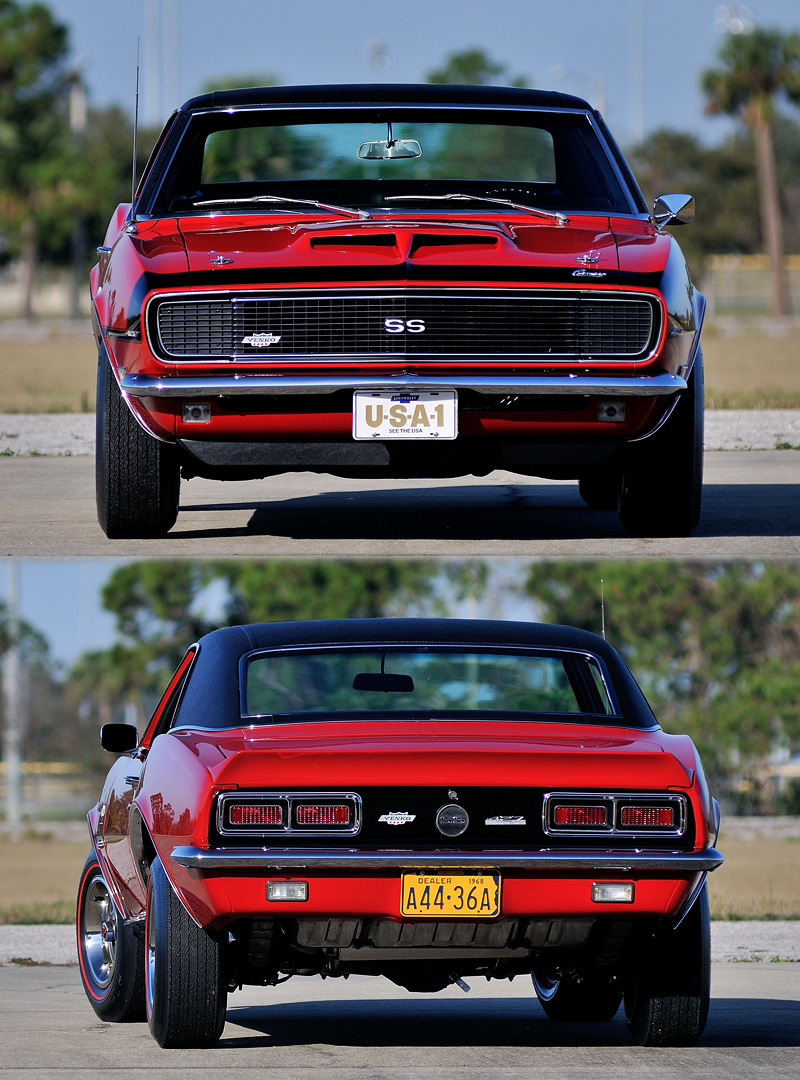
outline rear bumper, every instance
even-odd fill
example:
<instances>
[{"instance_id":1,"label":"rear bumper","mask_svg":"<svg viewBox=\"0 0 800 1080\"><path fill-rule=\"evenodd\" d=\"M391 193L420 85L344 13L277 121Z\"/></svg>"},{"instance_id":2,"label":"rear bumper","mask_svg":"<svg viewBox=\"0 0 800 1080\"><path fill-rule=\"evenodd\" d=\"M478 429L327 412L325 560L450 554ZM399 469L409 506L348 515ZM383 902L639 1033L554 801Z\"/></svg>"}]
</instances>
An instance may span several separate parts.
<instances>
[{"instance_id":1,"label":"rear bumper","mask_svg":"<svg viewBox=\"0 0 800 1080\"><path fill-rule=\"evenodd\" d=\"M368 851L332 849L204 849L188 846L179 846L172 849L171 859L182 867L197 870L303 871L307 869L345 871L400 869L449 869L515 871L582 871L602 874L619 873L656 872L665 877L713 871L723 863L724 857L714 848L693 852L661 851L601 852L505 851L460 852Z\"/></svg>"},{"instance_id":2,"label":"rear bumper","mask_svg":"<svg viewBox=\"0 0 800 1080\"><path fill-rule=\"evenodd\" d=\"M255 375L241 374L192 377L158 377L127 373L120 380L122 391L134 397L191 399L223 396L304 395L332 394L342 390L365 390L399 392L442 390L470 391L488 395L499 394L616 397L663 397L684 391L688 385L682 376L665 373L653 376L623 376L619 377L490 375L436 376L404 374L391 376L371 375L345 376L297 375Z\"/></svg>"}]
</instances>

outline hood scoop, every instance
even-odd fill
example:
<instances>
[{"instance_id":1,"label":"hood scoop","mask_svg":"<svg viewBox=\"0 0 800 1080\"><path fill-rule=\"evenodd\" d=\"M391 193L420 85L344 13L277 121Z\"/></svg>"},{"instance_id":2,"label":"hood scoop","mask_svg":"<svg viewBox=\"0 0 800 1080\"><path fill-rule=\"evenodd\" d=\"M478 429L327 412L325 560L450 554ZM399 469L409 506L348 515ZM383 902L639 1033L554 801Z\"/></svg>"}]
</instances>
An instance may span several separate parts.
<instances>
[{"instance_id":1,"label":"hood scoop","mask_svg":"<svg viewBox=\"0 0 800 1080\"><path fill-rule=\"evenodd\" d=\"M383 253L390 251L394 255L404 258L423 257L429 252L438 254L444 249L457 249L462 252L476 249L496 248L500 242L498 236L469 234L408 232L404 231L332 236L313 236L309 240L311 249L345 252L352 251L362 253L371 250Z\"/></svg>"}]
</instances>

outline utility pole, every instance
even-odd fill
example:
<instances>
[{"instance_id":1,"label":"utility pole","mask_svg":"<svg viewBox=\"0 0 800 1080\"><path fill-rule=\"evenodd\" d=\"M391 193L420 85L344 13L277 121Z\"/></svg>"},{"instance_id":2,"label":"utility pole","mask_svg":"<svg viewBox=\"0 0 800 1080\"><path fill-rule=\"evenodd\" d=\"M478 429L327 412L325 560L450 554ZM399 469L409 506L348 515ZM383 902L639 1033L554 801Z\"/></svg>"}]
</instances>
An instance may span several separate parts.
<instances>
[{"instance_id":1,"label":"utility pole","mask_svg":"<svg viewBox=\"0 0 800 1080\"><path fill-rule=\"evenodd\" d=\"M20 836L21 822L21 757L20 752L21 730L21 714L18 601L18 567L15 559L11 557L8 561L8 583L7 616L8 644L4 667L4 681L5 722L3 736L3 757L5 769L6 805L6 822L11 839L18 840Z\"/></svg>"}]
</instances>

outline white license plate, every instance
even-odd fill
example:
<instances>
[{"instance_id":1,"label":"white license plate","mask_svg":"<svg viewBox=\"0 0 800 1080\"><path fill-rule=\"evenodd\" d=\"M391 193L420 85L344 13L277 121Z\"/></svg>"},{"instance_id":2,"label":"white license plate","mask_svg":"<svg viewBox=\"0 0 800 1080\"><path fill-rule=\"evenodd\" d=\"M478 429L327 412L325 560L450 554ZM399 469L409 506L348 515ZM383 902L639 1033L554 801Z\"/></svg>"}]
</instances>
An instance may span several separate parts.
<instances>
[{"instance_id":1,"label":"white license plate","mask_svg":"<svg viewBox=\"0 0 800 1080\"><path fill-rule=\"evenodd\" d=\"M409 393L360 391L355 391L353 399L353 438L357 440L380 439L455 439L457 435L457 397L455 391L422 391Z\"/></svg>"}]
</instances>

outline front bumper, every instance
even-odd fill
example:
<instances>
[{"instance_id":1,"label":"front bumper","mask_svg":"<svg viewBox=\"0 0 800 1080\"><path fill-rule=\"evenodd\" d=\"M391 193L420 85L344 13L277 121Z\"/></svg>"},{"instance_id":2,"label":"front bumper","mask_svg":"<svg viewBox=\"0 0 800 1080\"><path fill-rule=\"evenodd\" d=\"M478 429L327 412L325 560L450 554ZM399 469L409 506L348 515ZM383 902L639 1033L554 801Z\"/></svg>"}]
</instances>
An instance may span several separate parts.
<instances>
[{"instance_id":1,"label":"front bumper","mask_svg":"<svg viewBox=\"0 0 800 1080\"><path fill-rule=\"evenodd\" d=\"M340 376L253 375L241 374L188 377L160 377L126 373L120 380L121 389L130 396L140 398L174 398L193 399L224 396L301 395L333 394L343 390L363 390L399 392L442 390L471 391L481 394L536 395L614 397L662 397L685 391L688 383L681 376L665 373L653 376L602 377L569 375L559 376L484 375L436 376L408 374L389 376L374 375Z\"/></svg>"}]
</instances>

